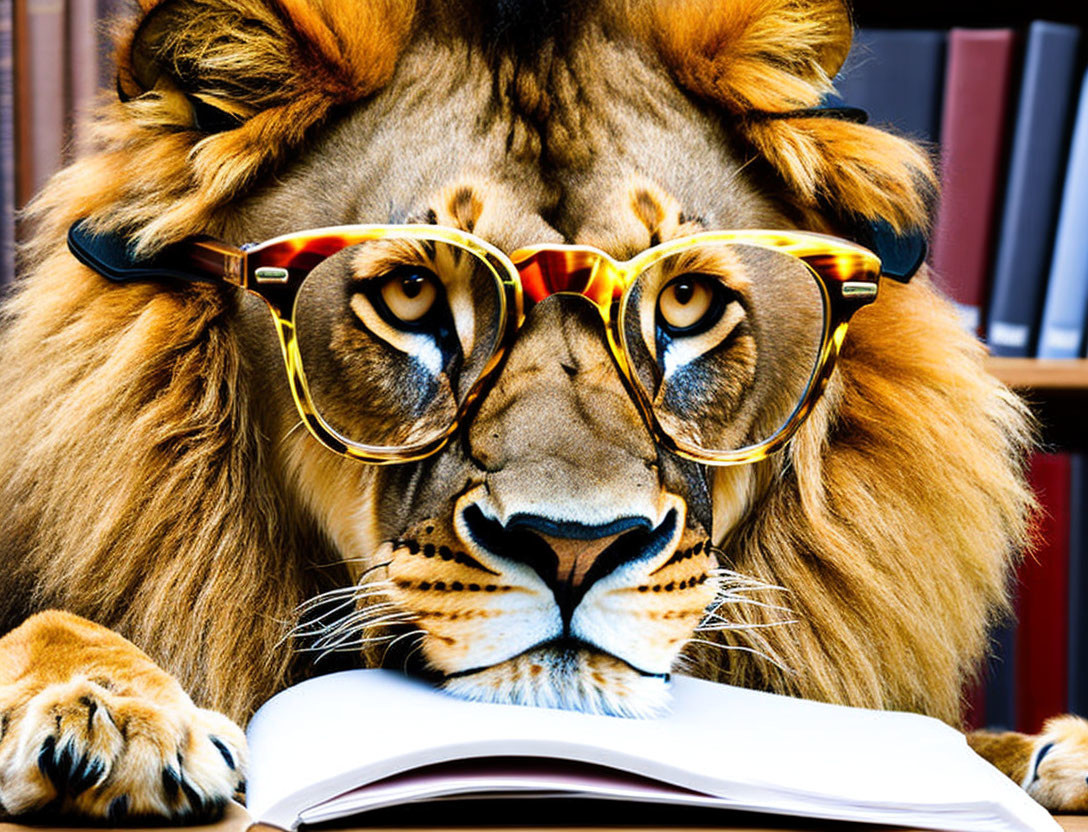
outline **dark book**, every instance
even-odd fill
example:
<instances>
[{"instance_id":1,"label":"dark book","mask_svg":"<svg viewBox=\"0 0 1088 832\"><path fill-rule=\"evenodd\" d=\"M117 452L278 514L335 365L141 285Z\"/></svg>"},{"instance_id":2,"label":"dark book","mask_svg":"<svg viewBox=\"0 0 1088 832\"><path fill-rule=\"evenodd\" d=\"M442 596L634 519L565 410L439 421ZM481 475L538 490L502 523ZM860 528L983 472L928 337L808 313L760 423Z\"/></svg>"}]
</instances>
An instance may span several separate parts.
<instances>
[{"instance_id":1,"label":"dark book","mask_svg":"<svg viewBox=\"0 0 1088 832\"><path fill-rule=\"evenodd\" d=\"M990 654L987 664L983 696L983 716L981 727L997 730L1014 730L1017 724L1018 700L1016 665L1017 627L1016 620L1012 618L1003 622L996 627L990 637ZM1014 581L1013 596L1018 594L1019 583Z\"/></svg>"},{"instance_id":2,"label":"dark book","mask_svg":"<svg viewBox=\"0 0 1088 832\"><path fill-rule=\"evenodd\" d=\"M132 5L126 0L97 0L96 6L97 28L97 79L99 88L114 90L116 81L116 65L114 53L114 44L113 29L118 20L123 18Z\"/></svg>"},{"instance_id":3,"label":"dark book","mask_svg":"<svg viewBox=\"0 0 1088 832\"><path fill-rule=\"evenodd\" d=\"M932 240L932 262L940 284L959 307L965 327L975 332L980 330L980 313L987 290L1001 185L1015 41L1013 30L978 30L952 29L949 38L941 123L941 168L942 194Z\"/></svg>"},{"instance_id":4,"label":"dark book","mask_svg":"<svg viewBox=\"0 0 1088 832\"><path fill-rule=\"evenodd\" d=\"M1042 358L1076 358L1083 354L1085 346L1085 325L1088 314L1088 195L1088 73L1082 83L1072 142L1065 174L1063 192L1041 323L1037 355Z\"/></svg>"},{"instance_id":5,"label":"dark book","mask_svg":"<svg viewBox=\"0 0 1088 832\"><path fill-rule=\"evenodd\" d=\"M16 175L14 114L15 100L14 55L14 10L12 0L0 0L0 286L9 285L14 277L15 247L15 183Z\"/></svg>"},{"instance_id":6,"label":"dark book","mask_svg":"<svg viewBox=\"0 0 1088 832\"><path fill-rule=\"evenodd\" d=\"M1035 454L1031 461L1029 475L1032 487L1043 510L1037 532L1037 546L1021 564L1018 606L1019 625L1016 634L1017 730L1029 733L1038 732L1046 719L1066 711L1068 692L1069 573L1071 457L1065 453Z\"/></svg>"},{"instance_id":7,"label":"dark book","mask_svg":"<svg viewBox=\"0 0 1088 832\"><path fill-rule=\"evenodd\" d=\"M1068 606L1068 689L1067 710L1088 717L1088 610L1085 606L1088 601L1088 454L1074 454L1071 463Z\"/></svg>"},{"instance_id":8,"label":"dark book","mask_svg":"<svg viewBox=\"0 0 1088 832\"><path fill-rule=\"evenodd\" d=\"M947 35L944 31L861 29L856 33L851 51L834 82L839 94L850 105L868 111L870 123L891 128L896 132L927 142L937 142L939 132Z\"/></svg>"},{"instance_id":9,"label":"dark book","mask_svg":"<svg viewBox=\"0 0 1088 832\"><path fill-rule=\"evenodd\" d=\"M997 250L987 332L991 353L1004 356L1029 356L1033 350L1045 290L1063 179L1076 73L1079 29L1068 25L1039 21L1031 25L1028 37Z\"/></svg>"},{"instance_id":10,"label":"dark book","mask_svg":"<svg viewBox=\"0 0 1088 832\"><path fill-rule=\"evenodd\" d=\"M31 134L30 125L30 98L29 69L30 65L27 6L27 0L13 0L13 62L14 90L15 98L13 116L15 131L15 205L17 209L24 205L32 192L32 167L30 161Z\"/></svg>"}]
</instances>

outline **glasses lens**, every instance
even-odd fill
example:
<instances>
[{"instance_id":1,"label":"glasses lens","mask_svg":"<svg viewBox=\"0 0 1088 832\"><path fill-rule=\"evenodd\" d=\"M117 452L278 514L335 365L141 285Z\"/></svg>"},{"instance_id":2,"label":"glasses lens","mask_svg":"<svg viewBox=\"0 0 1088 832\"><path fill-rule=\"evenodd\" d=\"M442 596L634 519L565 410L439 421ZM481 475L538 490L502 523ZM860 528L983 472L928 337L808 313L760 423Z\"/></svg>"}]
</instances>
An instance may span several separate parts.
<instances>
[{"instance_id":1,"label":"glasses lens","mask_svg":"<svg viewBox=\"0 0 1088 832\"><path fill-rule=\"evenodd\" d=\"M622 314L622 333L637 384L641 386L663 430L683 448L722 454L758 445L778 435L801 403L813 379L824 340L826 312L823 292L816 276L804 262L791 255L758 246L735 244L700 244L664 258L639 275L626 296Z\"/></svg>"},{"instance_id":2,"label":"glasses lens","mask_svg":"<svg viewBox=\"0 0 1088 832\"><path fill-rule=\"evenodd\" d=\"M294 320L301 359L313 406L325 423L350 443L371 448L410 448L441 437L450 427L459 409L496 350L502 322L503 285L489 263L469 250L447 242L401 238L381 238L350 247L321 262L305 279L296 298Z\"/></svg>"}]
</instances>

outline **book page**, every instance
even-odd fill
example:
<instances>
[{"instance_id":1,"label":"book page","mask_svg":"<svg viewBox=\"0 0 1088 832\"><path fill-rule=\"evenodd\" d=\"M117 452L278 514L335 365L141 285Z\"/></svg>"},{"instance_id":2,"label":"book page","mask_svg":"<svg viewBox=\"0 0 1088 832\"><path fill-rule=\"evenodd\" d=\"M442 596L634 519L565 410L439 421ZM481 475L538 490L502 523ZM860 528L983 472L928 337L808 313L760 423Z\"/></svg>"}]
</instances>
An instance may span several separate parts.
<instances>
[{"instance_id":1,"label":"book page","mask_svg":"<svg viewBox=\"0 0 1088 832\"><path fill-rule=\"evenodd\" d=\"M390 670L364 670L339 673L307 681L274 697L256 714L249 728L252 761L249 782L249 809L256 819L289 829L297 825L300 813L371 782L434 763L490 756L560 758L608 766L748 807L812 816L957 829L1055 829L1054 820L1014 784L971 751L960 733L936 720L913 714L846 708L678 677L671 682L672 709L662 717L640 720L458 700ZM972 826L971 818L987 820Z\"/></svg>"}]
</instances>

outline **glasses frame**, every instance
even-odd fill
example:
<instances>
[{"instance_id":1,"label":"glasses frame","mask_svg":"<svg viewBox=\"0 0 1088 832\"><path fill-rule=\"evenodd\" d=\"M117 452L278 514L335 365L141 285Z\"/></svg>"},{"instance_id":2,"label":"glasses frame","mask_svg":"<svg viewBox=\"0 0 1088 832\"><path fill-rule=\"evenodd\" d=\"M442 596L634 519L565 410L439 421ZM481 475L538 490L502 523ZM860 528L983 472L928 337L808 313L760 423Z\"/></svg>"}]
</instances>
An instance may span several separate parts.
<instances>
[{"instance_id":1,"label":"glasses frame","mask_svg":"<svg viewBox=\"0 0 1088 832\"><path fill-rule=\"evenodd\" d=\"M69 246L78 259L113 280L172 278L229 283L262 298L270 310L279 340L292 396L301 419L313 437L337 454L372 464L392 464L418 461L438 451L457 431L486 392L524 320L524 271L538 255L561 257L569 268L590 268L590 277L579 291L547 291L534 285L531 294L537 301L547 294L577 294L590 300L600 313L611 353L628 392L659 444L680 456L709 465L734 465L760 461L786 444L815 406L835 367L853 313L876 300L882 263L875 253L851 241L812 232L752 229L701 232L664 242L621 262L598 249L581 245L544 244L521 248L508 256L476 235L453 228L428 224L331 226L282 235L259 244L240 247L203 237L179 243L151 264L126 264L120 268L98 256L77 222L69 232ZM351 441L326 422L314 406L304 371L295 325L295 300L309 272L328 257L362 242L392 238L448 243L474 255L489 268L500 290L500 331L494 351L445 432L428 441L408 447L366 445ZM693 247L710 244L739 244L790 254L805 264L822 292L825 314L819 356L801 400L778 432L757 444L730 451L708 451L676 440L661 426L643 389L634 377L623 334L627 297L639 275L662 260Z\"/></svg>"}]
</instances>

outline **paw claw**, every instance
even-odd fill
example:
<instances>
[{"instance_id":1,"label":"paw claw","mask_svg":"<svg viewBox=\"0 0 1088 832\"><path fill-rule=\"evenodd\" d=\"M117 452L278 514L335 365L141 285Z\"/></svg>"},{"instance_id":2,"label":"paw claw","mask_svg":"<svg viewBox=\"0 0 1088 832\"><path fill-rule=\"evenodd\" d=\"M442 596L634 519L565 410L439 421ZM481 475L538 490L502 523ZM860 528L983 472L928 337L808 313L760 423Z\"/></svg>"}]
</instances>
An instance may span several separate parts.
<instances>
[{"instance_id":1,"label":"paw claw","mask_svg":"<svg viewBox=\"0 0 1088 832\"><path fill-rule=\"evenodd\" d=\"M56 783L57 778L55 757L56 753L56 741L54 736L48 736L43 742L40 749L37 760L38 767L43 776L52 783Z\"/></svg>"},{"instance_id":2,"label":"paw claw","mask_svg":"<svg viewBox=\"0 0 1088 832\"><path fill-rule=\"evenodd\" d=\"M217 737L211 735L210 739L213 744L219 751L230 770L236 770L236 763L232 754L228 747Z\"/></svg>"},{"instance_id":3,"label":"paw claw","mask_svg":"<svg viewBox=\"0 0 1088 832\"><path fill-rule=\"evenodd\" d=\"M176 800L180 787L181 780L177 771L172 766L167 766L162 773L162 778L163 788L168 800L172 803Z\"/></svg>"},{"instance_id":4,"label":"paw claw","mask_svg":"<svg viewBox=\"0 0 1088 832\"><path fill-rule=\"evenodd\" d=\"M183 777L180 782L180 786L186 797L192 812L198 815L202 814L204 810L204 799Z\"/></svg>"},{"instance_id":5,"label":"paw claw","mask_svg":"<svg viewBox=\"0 0 1088 832\"><path fill-rule=\"evenodd\" d=\"M107 818L110 823L116 824L123 820L128 814L129 804L128 798L125 794L112 800L109 804L107 812Z\"/></svg>"},{"instance_id":6,"label":"paw claw","mask_svg":"<svg viewBox=\"0 0 1088 832\"><path fill-rule=\"evenodd\" d=\"M106 770L104 763L97 759L85 755L71 774L68 784L69 793L73 796L77 796L98 783L102 778Z\"/></svg>"},{"instance_id":7,"label":"paw claw","mask_svg":"<svg viewBox=\"0 0 1088 832\"><path fill-rule=\"evenodd\" d=\"M245 738L240 729L221 714L197 708L179 691L175 698L162 701L136 693L111 691L81 677L44 688L19 703L18 716L9 721L0 750L0 803L12 814L48 811L63 815L72 814L118 822L124 818L154 816L202 823L218 817L244 775L246 764Z\"/></svg>"}]
</instances>

